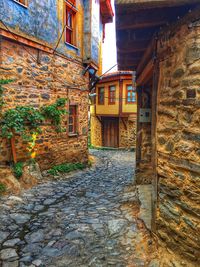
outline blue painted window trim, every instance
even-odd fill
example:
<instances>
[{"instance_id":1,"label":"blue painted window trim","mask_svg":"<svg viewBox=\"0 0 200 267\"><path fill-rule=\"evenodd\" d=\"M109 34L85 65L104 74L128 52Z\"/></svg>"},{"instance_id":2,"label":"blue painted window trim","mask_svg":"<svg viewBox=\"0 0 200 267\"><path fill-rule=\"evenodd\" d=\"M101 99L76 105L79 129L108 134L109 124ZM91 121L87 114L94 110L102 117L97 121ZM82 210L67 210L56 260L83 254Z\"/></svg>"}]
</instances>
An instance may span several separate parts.
<instances>
[{"instance_id":1,"label":"blue painted window trim","mask_svg":"<svg viewBox=\"0 0 200 267\"><path fill-rule=\"evenodd\" d=\"M65 41L65 45L70 49L75 51L77 54L79 52L79 48Z\"/></svg>"}]
</instances>

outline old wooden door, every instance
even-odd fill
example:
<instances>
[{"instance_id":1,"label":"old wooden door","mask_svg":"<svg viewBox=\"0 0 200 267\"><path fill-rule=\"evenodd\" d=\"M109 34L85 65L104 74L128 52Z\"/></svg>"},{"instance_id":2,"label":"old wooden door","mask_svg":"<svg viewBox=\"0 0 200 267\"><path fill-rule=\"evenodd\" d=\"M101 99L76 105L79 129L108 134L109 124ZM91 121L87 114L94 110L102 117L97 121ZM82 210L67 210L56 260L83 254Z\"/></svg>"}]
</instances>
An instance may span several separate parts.
<instances>
[{"instance_id":1,"label":"old wooden door","mask_svg":"<svg viewBox=\"0 0 200 267\"><path fill-rule=\"evenodd\" d=\"M108 118L104 117L102 121L103 125L103 146L108 147L112 147L117 148L119 145L119 118Z\"/></svg>"}]
</instances>

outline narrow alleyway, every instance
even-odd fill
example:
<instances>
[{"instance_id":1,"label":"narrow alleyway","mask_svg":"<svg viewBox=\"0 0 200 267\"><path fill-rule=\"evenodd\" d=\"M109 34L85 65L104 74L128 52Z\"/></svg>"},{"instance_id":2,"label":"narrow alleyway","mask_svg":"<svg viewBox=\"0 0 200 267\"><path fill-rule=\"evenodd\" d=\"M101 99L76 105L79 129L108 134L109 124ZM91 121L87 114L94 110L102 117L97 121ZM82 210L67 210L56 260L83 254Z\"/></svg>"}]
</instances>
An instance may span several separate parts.
<instances>
[{"instance_id":1,"label":"narrow alleyway","mask_svg":"<svg viewBox=\"0 0 200 267\"><path fill-rule=\"evenodd\" d=\"M15 199L6 197L1 201L0 218L0 241L1 259L0 266L7 267L44 266L53 267L57 266L68 267L87 267L91 266L98 267L106 267L110 266L117 267L158 266L153 258L155 255L155 245L149 234L142 223L137 217L139 206L137 202L136 192L133 179L134 157L134 152L114 151L101 151L93 150L92 154L97 157L97 163L92 168L73 174L70 179L66 179L54 181L50 181L25 192L19 199Z\"/></svg>"}]
</instances>

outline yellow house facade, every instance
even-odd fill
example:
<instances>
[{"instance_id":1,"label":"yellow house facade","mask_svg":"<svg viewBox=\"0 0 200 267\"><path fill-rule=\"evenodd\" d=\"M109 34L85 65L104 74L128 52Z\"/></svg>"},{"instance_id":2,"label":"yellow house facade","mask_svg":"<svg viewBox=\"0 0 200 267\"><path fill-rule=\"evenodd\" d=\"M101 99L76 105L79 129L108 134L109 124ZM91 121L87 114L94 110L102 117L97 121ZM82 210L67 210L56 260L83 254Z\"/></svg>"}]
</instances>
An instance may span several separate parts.
<instances>
[{"instance_id":1,"label":"yellow house facade","mask_svg":"<svg viewBox=\"0 0 200 267\"><path fill-rule=\"evenodd\" d=\"M91 119L90 117L91 127L91 145L98 147L130 148L134 148L135 146L136 123L137 109L137 102L135 89L132 82L133 80L133 72L127 71L117 71L119 72L110 73L104 76L96 86L94 93L95 93L95 97L93 97L91 106L90 111Z\"/></svg>"}]
</instances>

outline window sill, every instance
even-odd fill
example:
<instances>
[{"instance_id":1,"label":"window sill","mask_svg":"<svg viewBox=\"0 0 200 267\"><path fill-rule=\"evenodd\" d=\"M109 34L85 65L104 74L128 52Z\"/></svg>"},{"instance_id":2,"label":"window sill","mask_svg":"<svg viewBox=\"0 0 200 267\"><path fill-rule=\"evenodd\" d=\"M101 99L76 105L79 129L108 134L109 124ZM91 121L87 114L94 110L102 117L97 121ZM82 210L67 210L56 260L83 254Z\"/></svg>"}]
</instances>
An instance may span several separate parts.
<instances>
[{"instance_id":1,"label":"window sill","mask_svg":"<svg viewBox=\"0 0 200 267\"><path fill-rule=\"evenodd\" d=\"M21 3L17 1L13 0L14 2L23 7L27 9L28 7L28 6Z\"/></svg>"},{"instance_id":2,"label":"window sill","mask_svg":"<svg viewBox=\"0 0 200 267\"><path fill-rule=\"evenodd\" d=\"M71 137L77 137L78 135L78 133L68 133L68 136Z\"/></svg>"},{"instance_id":3,"label":"window sill","mask_svg":"<svg viewBox=\"0 0 200 267\"><path fill-rule=\"evenodd\" d=\"M71 48L75 49L77 52L79 50L77 46L71 44L65 41L65 44Z\"/></svg>"}]
</instances>

